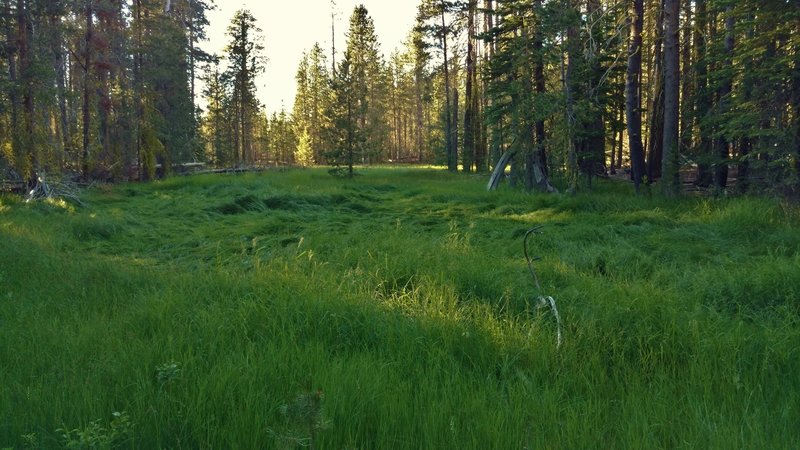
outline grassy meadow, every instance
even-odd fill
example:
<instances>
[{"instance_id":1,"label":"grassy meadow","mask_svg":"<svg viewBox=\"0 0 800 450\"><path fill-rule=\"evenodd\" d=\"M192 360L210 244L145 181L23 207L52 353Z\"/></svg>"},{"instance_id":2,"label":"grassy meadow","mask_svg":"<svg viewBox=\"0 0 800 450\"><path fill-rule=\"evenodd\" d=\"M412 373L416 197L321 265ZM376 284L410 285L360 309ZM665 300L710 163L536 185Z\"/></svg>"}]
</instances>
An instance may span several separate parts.
<instances>
[{"instance_id":1,"label":"grassy meadow","mask_svg":"<svg viewBox=\"0 0 800 450\"><path fill-rule=\"evenodd\" d=\"M725 199L634 197L624 183L603 182L590 195L529 195L506 188L486 193L484 179L431 169L367 168L354 180L333 179L322 168L241 175L199 175L151 183L96 187L86 192L83 207L58 202L27 204L11 196L0 196L0 448L275 449L309 447L320 449L798 448L800 427L800 210L779 201L756 198ZM530 242L543 292L534 287L521 249L525 231L536 225L546 226ZM556 347L556 325L549 310L535 308L539 294L555 298L563 324L563 345Z\"/></svg>"}]
</instances>

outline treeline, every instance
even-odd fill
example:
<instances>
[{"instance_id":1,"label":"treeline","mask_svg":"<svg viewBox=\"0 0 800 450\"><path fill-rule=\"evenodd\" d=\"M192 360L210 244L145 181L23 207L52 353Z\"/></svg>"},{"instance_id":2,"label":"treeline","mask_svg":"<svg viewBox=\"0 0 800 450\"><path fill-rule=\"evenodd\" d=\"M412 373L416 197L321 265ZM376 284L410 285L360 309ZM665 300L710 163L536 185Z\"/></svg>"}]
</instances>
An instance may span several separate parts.
<instances>
[{"instance_id":1,"label":"treeline","mask_svg":"<svg viewBox=\"0 0 800 450\"><path fill-rule=\"evenodd\" d=\"M120 179L149 178L177 163L200 162L223 167L277 164L328 164L352 170L352 165L391 162L446 164L450 170L483 173L511 166L511 182L533 190L554 191L552 177L564 178L570 190L581 189L595 175L625 171L638 186L658 180L667 194L681 190L680 171L695 173L694 184L724 190L734 170L739 191L794 192L800 181L800 1L711 0L421 0L416 23L404 46L387 57L381 54L373 21L363 5L351 12L343 53L316 45L303 55L296 73L297 95L292 109L268 115L256 97L255 79L264 69L263 47L255 18L245 10L237 13L230 25L224 58L201 51L210 3L199 0L108 0L58 1L2 0L1 26L6 38L0 61L0 171L28 180L43 172L60 172L90 178ZM202 98L203 112L194 102Z\"/></svg>"},{"instance_id":2,"label":"treeline","mask_svg":"<svg viewBox=\"0 0 800 450\"><path fill-rule=\"evenodd\" d=\"M109 179L149 178L154 176L159 165L168 170L173 163L196 160L204 149L198 132L198 112L193 100L199 65L209 57L197 46L205 37L207 2L200 0L105 0L63 1L4 0L1 5L0 26L5 38L0 51L0 169L4 178L18 178L29 181L45 173L63 173L73 177Z\"/></svg>"},{"instance_id":3,"label":"treeline","mask_svg":"<svg viewBox=\"0 0 800 450\"><path fill-rule=\"evenodd\" d=\"M793 190L798 186L800 134L800 2L707 0L484 0L460 1L422 0L418 10L418 22L405 45L386 61L376 55L377 45L366 10L357 8L351 19L345 60L331 65L319 45L309 51L298 69L298 95L289 128L297 145L296 163L335 163L326 152L333 148L338 158L358 162L405 161L447 164L450 170L486 172L508 162L512 168L511 181L535 190L554 191L550 178L553 171L566 178L570 189L577 189L594 175L625 170L638 186L658 180L667 194L681 190L679 171L692 171L695 185L726 189L731 168L736 172L737 190ZM352 131L330 140L329 128Z\"/></svg>"}]
</instances>

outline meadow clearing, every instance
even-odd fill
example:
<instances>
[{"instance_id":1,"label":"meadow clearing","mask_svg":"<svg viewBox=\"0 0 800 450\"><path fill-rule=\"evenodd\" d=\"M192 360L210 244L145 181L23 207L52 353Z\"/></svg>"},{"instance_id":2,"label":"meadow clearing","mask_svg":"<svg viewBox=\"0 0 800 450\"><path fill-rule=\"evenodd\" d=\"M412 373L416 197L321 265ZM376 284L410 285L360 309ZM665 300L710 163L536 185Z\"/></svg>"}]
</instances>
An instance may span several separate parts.
<instances>
[{"instance_id":1,"label":"meadow clearing","mask_svg":"<svg viewBox=\"0 0 800 450\"><path fill-rule=\"evenodd\" d=\"M322 169L273 171L260 174L178 177L152 183L93 187L85 193L85 207L62 202L25 203L11 195L0 196L0 448L244 449L312 447L323 449L796 448L800 437L800 210L781 201L758 198L666 198L632 195L630 185L605 181L583 195L530 195L506 188L486 193L485 179L420 168L373 168L352 180L334 179ZM541 224L545 228L529 242L542 292L534 288L521 247L525 231ZM549 310L535 307L540 294L554 297L563 323L563 344L557 347L555 322Z\"/></svg>"}]
</instances>

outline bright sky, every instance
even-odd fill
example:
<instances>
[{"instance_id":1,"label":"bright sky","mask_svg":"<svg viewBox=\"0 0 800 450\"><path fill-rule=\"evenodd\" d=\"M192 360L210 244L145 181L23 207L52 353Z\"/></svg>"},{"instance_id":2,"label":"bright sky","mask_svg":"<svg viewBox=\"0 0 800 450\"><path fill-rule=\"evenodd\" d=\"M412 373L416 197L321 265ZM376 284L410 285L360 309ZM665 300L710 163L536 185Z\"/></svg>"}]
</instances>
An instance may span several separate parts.
<instances>
[{"instance_id":1,"label":"bright sky","mask_svg":"<svg viewBox=\"0 0 800 450\"><path fill-rule=\"evenodd\" d=\"M217 9L208 13L210 24L208 31L209 41L203 44L203 48L210 53L222 54L229 39L224 35L236 10L246 8L252 13L263 32L265 55L269 60L264 74L257 82L258 96L269 112L279 111L283 104L289 112L293 104L296 89L294 77L303 53L309 51L315 42L319 42L330 61L331 21L331 0L216 0ZM350 15L357 4L364 4L373 20L384 56L388 59L394 49L400 47L413 26L418 0L336 0L336 35L337 63L346 44L346 34Z\"/></svg>"}]
</instances>

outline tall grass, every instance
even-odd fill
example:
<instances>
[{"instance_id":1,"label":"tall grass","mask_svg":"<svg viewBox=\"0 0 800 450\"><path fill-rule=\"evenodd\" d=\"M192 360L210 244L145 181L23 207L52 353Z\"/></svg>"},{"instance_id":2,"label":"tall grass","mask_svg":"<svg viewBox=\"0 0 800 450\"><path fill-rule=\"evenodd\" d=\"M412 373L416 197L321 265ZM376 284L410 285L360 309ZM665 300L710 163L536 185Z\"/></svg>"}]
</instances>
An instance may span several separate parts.
<instances>
[{"instance_id":1,"label":"tall grass","mask_svg":"<svg viewBox=\"0 0 800 450\"><path fill-rule=\"evenodd\" d=\"M240 176L197 176L141 185L123 185L89 191L84 208L61 204L28 204L0 196L0 448L292 448L303 444L325 449L374 448L793 448L800 440L800 296L799 215L792 207L761 199L682 199L636 198L617 184L600 185L590 196L529 195L507 190L485 193L482 180L432 169L369 169L352 181L337 180L316 169ZM543 293L535 292L522 255L522 236L529 227L547 225L532 244ZM533 302L540 293L555 297L564 322L564 344L557 349L553 319ZM292 406L321 394L321 410L306 418L291 414Z\"/></svg>"}]
</instances>

